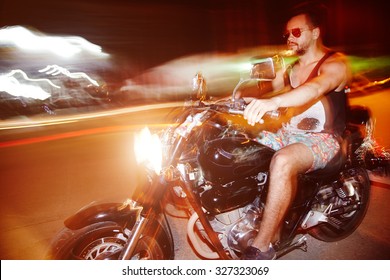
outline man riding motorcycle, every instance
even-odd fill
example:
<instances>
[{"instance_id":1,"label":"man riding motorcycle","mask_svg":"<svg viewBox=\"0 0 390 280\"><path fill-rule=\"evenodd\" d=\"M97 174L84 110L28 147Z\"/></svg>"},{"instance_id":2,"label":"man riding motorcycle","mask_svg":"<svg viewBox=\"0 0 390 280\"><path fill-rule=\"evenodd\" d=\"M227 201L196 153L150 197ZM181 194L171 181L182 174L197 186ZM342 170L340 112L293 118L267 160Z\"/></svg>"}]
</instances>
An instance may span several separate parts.
<instances>
[{"instance_id":1,"label":"man riding motorcycle","mask_svg":"<svg viewBox=\"0 0 390 280\"><path fill-rule=\"evenodd\" d=\"M344 55L330 50L324 46L322 40L324 7L304 4L294 8L287 23L285 36L289 49L295 53L299 59L288 70L289 89L281 94L268 99L244 98L248 104L244 112L244 117L251 126L260 122L265 113L280 108L295 108L295 113L291 120L275 133L263 132L260 142L277 150L271 161L270 172L270 183L262 225L262 229L244 253L241 259L274 259L276 255L271 243L276 241L280 225L286 212L296 193L298 174L316 170L324 168L340 149L338 139L345 127L346 103L346 95L345 90L351 75ZM285 88L285 78L284 73L278 73L273 85L275 91Z\"/></svg>"}]
</instances>

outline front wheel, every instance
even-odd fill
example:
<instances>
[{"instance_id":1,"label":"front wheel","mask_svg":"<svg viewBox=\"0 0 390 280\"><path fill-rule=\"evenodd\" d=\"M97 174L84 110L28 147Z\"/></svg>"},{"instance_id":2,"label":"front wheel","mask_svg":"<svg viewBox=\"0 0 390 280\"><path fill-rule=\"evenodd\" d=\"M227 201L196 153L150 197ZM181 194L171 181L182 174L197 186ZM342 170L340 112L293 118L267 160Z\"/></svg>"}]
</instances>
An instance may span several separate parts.
<instances>
[{"instance_id":1,"label":"front wheel","mask_svg":"<svg viewBox=\"0 0 390 280\"><path fill-rule=\"evenodd\" d=\"M328 218L329 222L320 224L317 226L309 230L309 234L315 238L323 241L330 242L337 241L345 238L354 232L361 223L367 211L370 198L370 181L366 169L360 168L351 168L345 171L340 181L343 182L343 187L339 189L334 189L331 191L335 194L330 196L328 202L324 205L326 206L332 203L333 209L344 209L340 213L332 214L331 212ZM325 206L318 204L314 206L314 208L319 207L320 208Z\"/></svg>"},{"instance_id":2,"label":"front wheel","mask_svg":"<svg viewBox=\"0 0 390 280\"><path fill-rule=\"evenodd\" d=\"M127 241L128 237L131 232L127 229L123 229L117 225L103 223L99 224L94 224L78 230L73 230L65 228L58 234L51 247L48 257L49 259L98 260L113 260L118 259ZM138 242L135 250L131 258L133 260L158 260L169 259L170 257L163 243L162 231L158 231L154 234L147 231L141 237Z\"/></svg>"}]
</instances>

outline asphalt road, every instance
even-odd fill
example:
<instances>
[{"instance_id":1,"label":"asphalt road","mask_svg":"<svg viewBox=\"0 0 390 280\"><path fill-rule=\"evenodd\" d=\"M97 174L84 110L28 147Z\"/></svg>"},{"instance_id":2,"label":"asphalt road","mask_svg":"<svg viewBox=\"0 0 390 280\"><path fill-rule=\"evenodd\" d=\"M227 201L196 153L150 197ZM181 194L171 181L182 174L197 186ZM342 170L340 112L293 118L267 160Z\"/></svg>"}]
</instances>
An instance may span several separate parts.
<instances>
[{"instance_id":1,"label":"asphalt road","mask_svg":"<svg viewBox=\"0 0 390 280\"><path fill-rule=\"evenodd\" d=\"M118 111L113 115L104 115L87 118L80 118L57 120L55 124L38 120L26 122L24 128L0 130L0 176L1 180L0 217L1 226L0 237L0 258L15 260L38 260L43 259L50 241L57 231L61 229L63 220L84 206L94 201L121 201L130 195L136 180L136 175L133 151L133 133L145 125L158 126L170 110L170 108L156 110L140 111L130 109L126 111ZM388 215L390 208L390 187L387 181L381 183L373 182L371 202L366 218L356 232L346 239L335 243L324 243L308 237L308 252L295 251L282 258L287 259L390 259L390 222ZM175 238L176 259L198 259L188 242L184 230L186 220L182 219L170 220ZM381 126L389 118L386 111L378 121ZM381 139L387 140L387 132L382 132ZM386 106L380 103L378 109Z\"/></svg>"}]
</instances>

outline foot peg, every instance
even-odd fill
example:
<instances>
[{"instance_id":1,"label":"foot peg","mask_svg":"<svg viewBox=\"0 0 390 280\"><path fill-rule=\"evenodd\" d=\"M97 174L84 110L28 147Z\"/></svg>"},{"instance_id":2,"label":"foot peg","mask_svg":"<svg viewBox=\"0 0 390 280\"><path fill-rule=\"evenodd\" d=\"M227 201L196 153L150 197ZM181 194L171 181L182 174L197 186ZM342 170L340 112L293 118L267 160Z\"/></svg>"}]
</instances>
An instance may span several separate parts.
<instances>
[{"instance_id":1,"label":"foot peg","mask_svg":"<svg viewBox=\"0 0 390 280\"><path fill-rule=\"evenodd\" d=\"M307 242L307 237L304 235L301 237L296 241L285 247L283 247L279 249L277 249L276 254L276 258L279 258L284 255L296 249L299 249L305 252L307 252L307 245L306 240Z\"/></svg>"}]
</instances>

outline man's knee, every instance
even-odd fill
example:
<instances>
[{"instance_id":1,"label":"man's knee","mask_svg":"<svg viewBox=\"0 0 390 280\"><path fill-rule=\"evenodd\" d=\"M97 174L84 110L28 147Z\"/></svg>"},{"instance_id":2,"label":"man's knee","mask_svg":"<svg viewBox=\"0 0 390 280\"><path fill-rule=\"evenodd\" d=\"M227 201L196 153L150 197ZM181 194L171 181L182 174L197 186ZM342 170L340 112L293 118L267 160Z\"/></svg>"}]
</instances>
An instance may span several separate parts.
<instances>
[{"instance_id":1,"label":"man's knee","mask_svg":"<svg viewBox=\"0 0 390 280\"><path fill-rule=\"evenodd\" d=\"M313 156L309 149L304 146L298 148L296 144L293 149L283 149L276 152L271 161L270 172L272 173L279 174L296 175L299 173L303 173L311 167L313 163Z\"/></svg>"},{"instance_id":2,"label":"man's knee","mask_svg":"<svg viewBox=\"0 0 390 280\"><path fill-rule=\"evenodd\" d=\"M279 150L279 151L275 153L271 161L270 171L273 173L280 173L289 172L293 170L293 158L291 154L287 153L282 150Z\"/></svg>"}]
</instances>

